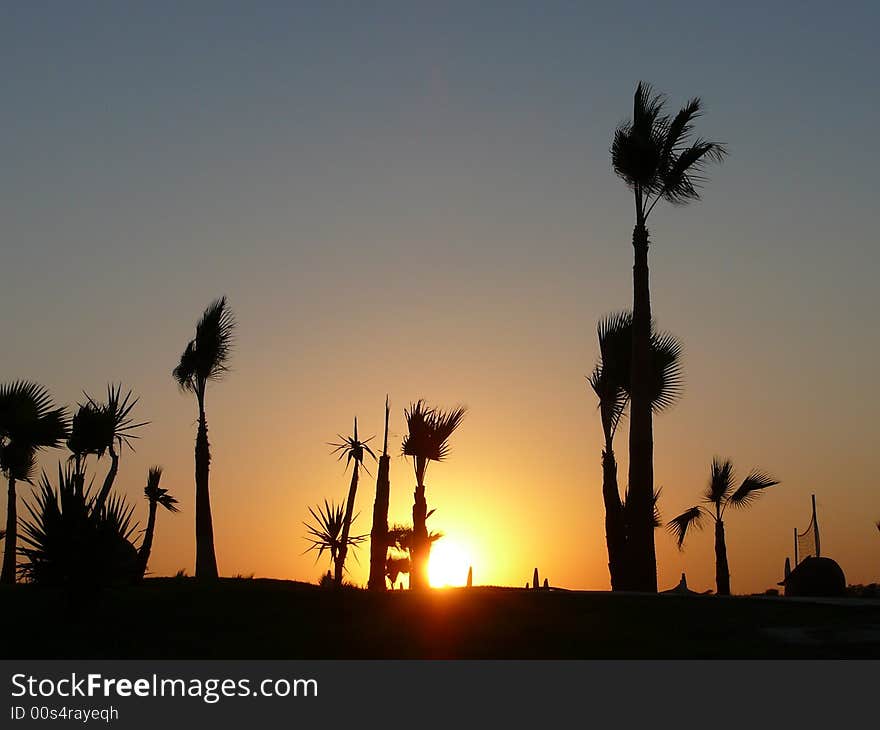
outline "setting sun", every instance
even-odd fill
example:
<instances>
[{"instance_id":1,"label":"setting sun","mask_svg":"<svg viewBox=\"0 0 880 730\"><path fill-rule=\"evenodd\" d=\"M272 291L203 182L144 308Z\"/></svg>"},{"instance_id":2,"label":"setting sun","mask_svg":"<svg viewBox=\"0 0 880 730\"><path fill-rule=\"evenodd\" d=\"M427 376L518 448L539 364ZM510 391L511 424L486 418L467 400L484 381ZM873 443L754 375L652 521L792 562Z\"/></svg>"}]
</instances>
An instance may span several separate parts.
<instances>
[{"instance_id":1,"label":"setting sun","mask_svg":"<svg viewBox=\"0 0 880 730\"><path fill-rule=\"evenodd\" d=\"M443 538L432 546L429 563L429 582L432 587L464 586L467 580L468 570L472 564L470 555L461 545Z\"/></svg>"}]
</instances>

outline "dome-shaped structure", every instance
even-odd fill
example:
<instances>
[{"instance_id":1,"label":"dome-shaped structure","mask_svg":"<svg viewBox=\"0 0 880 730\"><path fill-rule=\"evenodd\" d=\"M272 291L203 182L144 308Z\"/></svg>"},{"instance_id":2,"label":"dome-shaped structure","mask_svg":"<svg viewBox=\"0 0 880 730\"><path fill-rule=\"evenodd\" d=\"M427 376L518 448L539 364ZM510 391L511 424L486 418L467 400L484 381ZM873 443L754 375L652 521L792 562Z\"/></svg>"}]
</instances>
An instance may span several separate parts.
<instances>
[{"instance_id":1,"label":"dome-shaped structure","mask_svg":"<svg viewBox=\"0 0 880 730\"><path fill-rule=\"evenodd\" d=\"M832 559L825 557L811 557L806 558L793 569L783 582L785 587L784 596L818 596L837 597L846 595L846 581L844 573L839 565Z\"/></svg>"}]
</instances>

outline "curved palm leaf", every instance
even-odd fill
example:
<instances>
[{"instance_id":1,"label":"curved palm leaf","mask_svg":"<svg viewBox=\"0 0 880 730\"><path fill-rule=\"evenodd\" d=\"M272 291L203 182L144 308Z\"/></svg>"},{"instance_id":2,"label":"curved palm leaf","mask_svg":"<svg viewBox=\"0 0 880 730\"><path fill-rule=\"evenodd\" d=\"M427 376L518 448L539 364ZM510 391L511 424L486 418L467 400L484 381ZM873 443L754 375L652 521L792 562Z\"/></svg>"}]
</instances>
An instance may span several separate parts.
<instances>
[{"instance_id":1,"label":"curved palm leaf","mask_svg":"<svg viewBox=\"0 0 880 730\"><path fill-rule=\"evenodd\" d=\"M736 508L747 507L762 494L764 489L777 485L781 482L774 479L764 472L756 469L753 469L735 492L729 498L727 502Z\"/></svg>"},{"instance_id":2,"label":"curved palm leaf","mask_svg":"<svg viewBox=\"0 0 880 730\"><path fill-rule=\"evenodd\" d=\"M600 320L597 327L600 352L600 360L589 377L590 384L598 398L601 419L606 440L612 440L628 403L631 354L631 333L632 317L631 312L625 311L607 315Z\"/></svg>"},{"instance_id":3,"label":"curved palm leaf","mask_svg":"<svg viewBox=\"0 0 880 730\"><path fill-rule=\"evenodd\" d=\"M729 460L720 461L718 457L714 457L711 467L710 475L710 479L706 489L705 496L706 501L715 505L718 509L733 490L734 472L732 462Z\"/></svg>"},{"instance_id":4,"label":"curved palm leaf","mask_svg":"<svg viewBox=\"0 0 880 730\"><path fill-rule=\"evenodd\" d=\"M66 426L65 409L53 407L52 398L47 389L31 381L21 380L0 384L0 438L15 438L33 440L41 447L56 447L65 436L58 437L59 425Z\"/></svg>"},{"instance_id":5,"label":"curved palm leaf","mask_svg":"<svg viewBox=\"0 0 880 730\"><path fill-rule=\"evenodd\" d=\"M634 96L632 120L619 125L614 134L611 151L613 170L630 188L639 189L646 195L657 191L661 184L657 171L662 161L667 119L662 113L666 98L661 94L655 93L650 84L639 82Z\"/></svg>"},{"instance_id":6,"label":"curved palm leaf","mask_svg":"<svg viewBox=\"0 0 880 730\"><path fill-rule=\"evenodd\" d=\"M645 221L660 198L678 206L699 198L699 189L705 180L703 172L709 162L721 162L728 152L724 144L693 137L694 122L702 113L702 101L693 97L673 118L664 113L666 97L655 92L649 84L639 82L634 97L632 120L619 125L614 134L611 151L613 170L636 194L639 201L644 200L644 217Z\"/></svg>"},{"instance_id":7,"label":"curved palm leaf","mask_svg":"<svg viewBox=\"0 0 880 730\"><path fill-rule=\"evenodd\" d=\"M51 395L44 387L30 381L19 380L0 384L0 470L8 477L16 480L29 482L33 479L38 452L44 448L58 447L68 435L68 419L65 409L54 406Z\"/></svg>"},{"instance_id":8,"label":"curved palm leaf","mask_svg":"<svg viewBox=\"0 0 880 730\"><path fill-rule=\"evenodd\" d=\"M148 472L148 479L144 491L145 498L150 502L154 502L162 506L169 511L174 513L179 512L178 504L178 500L170 494L168 490L160 487L160 482L163 471L161 466L152 466Z\"/></svg>"},{"instance_id":9,"label":"curved palm leaf","mask_svg":"<svg viewBox=\"0 0 880 730\"><path fill-rule=\"evenodd\" d=\"M693 526L696 529L702 529L702 520L704 513L703 508L699 506L694 506L672 520L667 524L667 528L676 538L678 548L682 549L684 540L688 529Z\"/></svg>"},{"instance_id":10,"label":"curved palm leaf","mask_svg":"<svg viewBox=\"0 0 880 730\"><path fill-rule=\"evenodd\" d=\"M684 384L681 360L683 351L683 346L680 340L670 333L661 331L657 332L652 329L651 342L651 353L652 367L650 389L652 409L656 412L663 411L675 404L681 396Z\"/></svg>"},{"instance_id":11,"label":"curved palm leaf","mask_svg":"<svg viewBox=\"0 0 880 730\"><path fill-rule=\"evenodd\" d=\"M604 432L612 438L629 402L631 367L632 339L632 313L627 310L605 316L600 320L597 330L600 348L600 361L589 378L590 385L598 397ZM683 389L682 358L683 346L679 339L667 332L655 331L652 323L651 347L652 371L650 395L653 411L659 412L672 406L679 399Z\"/></svg>"},{"instance_id":12,"label":"curved palm leaf","mask_svg":"<svg viewBox=\"0 0 880 730\"><path fill-rule=\"evenodd\" d=\"M181 389L196 392L203 388L207 381L221 379L228 371L228 361L233 345L233 336L236 323L234 316L229 308L225 295L208 305L197 325L195 338L189 342L172 374Z\"/></svg>"},{"instance_id":13,"label":"curved palm leaf","mask_svg":"<svg viewBox=\"0 0 880 730\"><path fill-rule=\"evenodd\" d=\"M408 429L408 433L403 442L403 451L404 455L439 461L443 460L449 453L448 439L460 424L466 412L466 407L459 407L446 411L428 407L424 400L420 399L405 410Z\"/></svg>"}]
</instances>

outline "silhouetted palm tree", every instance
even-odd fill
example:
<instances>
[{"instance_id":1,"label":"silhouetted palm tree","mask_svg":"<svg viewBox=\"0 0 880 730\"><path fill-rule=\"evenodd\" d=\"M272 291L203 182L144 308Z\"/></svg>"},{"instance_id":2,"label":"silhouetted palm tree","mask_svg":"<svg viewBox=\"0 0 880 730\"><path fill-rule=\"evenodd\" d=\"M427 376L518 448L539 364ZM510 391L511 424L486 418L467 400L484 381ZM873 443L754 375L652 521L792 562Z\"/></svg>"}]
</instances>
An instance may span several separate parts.
<instances>
[{"instance_id":1,"label":"silhouetted palm tree","mask_svg":"<svg viewBox=\"0 0 880 730\"><path fill-rule=\"evenodd\" d=\"M82 487L86 456L94 455L100 460L106 452L110 456L111 464L100 491L95 500L94 508L99 509L103 507L118 473L119 457L124 445L133 450L132 440L139 438L133 431L144 426L149 422L134 422L131 413L139 399L133 397L131 389L122 397L120 384L109 384L107 388L107 399L102 404L84 392L86 401L81 403L73 417L71 432L67 442L75 468L75 473Z\"/></svg>"},{"instance_id":2,"label":"silhouetted palm tree","mask_svg":"<svg viewBox=\"0 0 880 730\"><path fill-rule=\"evenodd\" d=\"M148 566L154 535L156 521L157 507L160 505L174 514L179 511L177 506L178 500L170 494L168 490L160 487L162 468L158 466L154 466L149 469L147 483L144 490L144 495L149 504L149 512L148 521L143 540L138 553L138 571L139 577L143 577Z\"/></svg>"},{"instance_id":3,"label":"silhouetted palm tree","mask_svg":"<svg viewBox=\"0 0 880 730\"><path fill-rule=\"evenodd\" d=\"M383 591L387 588L385 583L389 502L390 498L390 457L388 453L388 434L390 409L388 396L386 395L383 452L379 459L376 483L376 492L373 509L373 517L370 538L370 570L368 584L368 589L376 591Z\"/></svg>"},{"instance_id":4,"label":"silhouetted palm tree","mask_svg":"<svg viewBox=\"0 0 880 730\"><path fill-rule=\"evenodd\" d=\"M715 521L716 588L718 595L730 595L730 578L727 555L723 517L728 507L741 508L751 505L764 489L777 485L779 481L756 469L752 470L737 489L734 485L735 478L733 466L730 460L721 461L716 457L712 462L710 478L705 494L705 501L709 506L699 505L692 507L668 523L668 529L676 537L679 550L682 546L689 526L700 528L702 518L707 515Z\"/></svg>"},{"instance_id":5,"label":"silhouetted palm tree","mask_svg":"<svg viewBox=\"0 0 880 730\"><path fill-rule=\"evenodd\" d=\"M601 358L588 379L599 400L599 407L605 443L602 455L606 536L612 591L633 587L627 569L627 535L629 529L619 492L616 460L613 449L613 441L617 428L630 400L632 314L626 311L605 316L597 327ZM673 335L651 329L651 402L653 410L659 412L670 406L679 398L682 388L681 357L682 345Z\"/></svg>"},{"instance_id":6,"label":"silhouetted palm tree","mask_svg":"<svg viewBox=\"0 0 880 730\"><path fill-rule=\"evenodd\" d=\"M348 541L353 515L354 506L359 479L359 471L361 467L366 468L363 463L364 455L368 454L376 461L375 455L367 444L373 437L360 441L358 437L358 431L357 418L354 418L354 435L350 437L338 436L341 442L329 444L335 447L332 453L339 453L339 461L346 457L346 468L352 464L352 474L340 539L339 558L335 572L334 579L337 586L341 586L343 578L343 569L347 555Z\"/></svg>"},{"instance_id":7,"label":"silhouetted palm tree","mask_svg":"<svg viewBox=\"0 0 880 730\"><path fill-rule=\"evenodd\" d=\"M408 433L403 442L403 454L412 457L416 483L414 494L413 517L412 571L410 575L410 586L414 589L426 588L428 584L427 572L431 546L425 522L428 514L425 492L425 474L429 461L442 461L449 453L448 440L460 424L466 412L465 407L458 407L449 411L444 411L428 407L422 399L405 411Z\"/></svg>"},{"instance_id":8,"label":"silhouetted palm tree","mask_svg":"<svg viewBox=\"0 0 880 730\"><path fill-rule=\"evenodd\" d=\"M8 480L6 537L2 570L0 582L10 584L16 582L17 515L16 481L31 482L36 466L36 456L40 449L58 447L67 436L68 423L65 410L54 405L48 391L40 385L27 381L17 381L0 385L0 471Z\"/></svg>"},{"instance_id":9,"label":"silhouetted palm tree","mask_svg":"<svg viewBox=\"0 0 880 730\"><path fill-rule=\"evenodd\" d=\"M632 575L635 588L653 592L657 590L656 561L652 528L653 468L653 445L650 377L651 309L649 287L648 252L649 237L646 225L650 213L661 199L679 205L698 199L705 163L721 161L726 153L724 145L693 137L693 123L701 113L700 98L691 99L673 118L664 113L665 98L653 91L650 85L640 82L634 95L633 118L616 128L611 150L613 169L634 193L635 205L632 337L629 476L632 512L635 523L629 538L633 554Z\"/></svg>"},{"instance_id":10,"label":"silhouetted palm tree","mask_svg":"<svg viewBox=\"0 0 880 730\"><path fill-rule=\"evenodd\" d=\"M316 509L309 507L309 511L314 520L314 524L303 523L309 533L304 537L311 545L306 551L317 550L319 560L324 551L328 552L335 571L342 573L344 566L341 557L343 547L356 546L366 540L367 535L349 536L343 544L342 533L345 520L343 507L324 500L323 507L319 505Z\"/></svg>"},{"instance_id":11,"label":"silhouetted palm tree","mask_svg":"<svg viewBox=\"0 0 880 730\"><path fill-rule=\"evenodd\" d=\"M227 373L236 322L224 296L210 304L197 324L195 337L187 345L181 356L179 364L173 371L173 376L181 389L195 394L199 411L197 435L195 446L196 522L196 578L217 579L218 573L214 544L209 485L210 453L205 408L206 389L209 382L221 380Z\"/></svg>"}]
</instances>

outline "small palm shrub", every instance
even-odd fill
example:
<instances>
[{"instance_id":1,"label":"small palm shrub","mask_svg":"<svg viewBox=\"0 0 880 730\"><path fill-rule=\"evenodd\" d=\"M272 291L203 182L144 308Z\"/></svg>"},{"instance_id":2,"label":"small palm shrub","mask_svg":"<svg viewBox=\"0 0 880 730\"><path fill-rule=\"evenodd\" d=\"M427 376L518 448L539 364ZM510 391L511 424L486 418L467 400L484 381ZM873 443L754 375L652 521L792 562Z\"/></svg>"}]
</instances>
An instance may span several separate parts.
<instances>
[{"instance_id":1,"label":"small palm shrub","mask_svg":"<svg viewBox=\"0 0 880 730\"><path fill-rule=\"evenodd\" d=\"M70 587L95 587L131 582L137 575L137 551L132 541L138 523L132 521L133 506L128 506L124 497L112 494L102 508L95 508L90 485L85 489L72 469L59 464L57 482L54 486L44 471L31 503L26 504L27 514L21 520L21 542L20 554L25 560L19 569L22 579L36 584Z\"/></svg>"}]
</instances>

